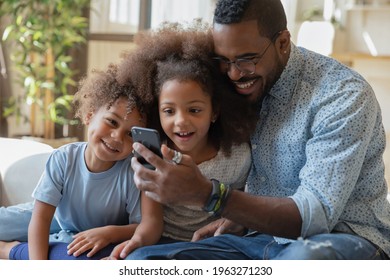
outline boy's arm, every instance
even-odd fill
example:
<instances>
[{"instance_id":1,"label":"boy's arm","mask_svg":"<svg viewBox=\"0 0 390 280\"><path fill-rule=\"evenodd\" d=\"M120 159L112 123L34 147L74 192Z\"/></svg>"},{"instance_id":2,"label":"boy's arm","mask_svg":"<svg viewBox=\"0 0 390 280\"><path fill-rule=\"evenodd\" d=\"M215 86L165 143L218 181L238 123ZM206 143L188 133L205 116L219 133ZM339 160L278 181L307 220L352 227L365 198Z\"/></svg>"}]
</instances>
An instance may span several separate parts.
<instances>
[{"instance_id":1,"label":"boy's arm","mask_svg":"<svg viewBox=\"0 0 390 280\"><path fill-rule=\"evenodd\" d=\"M163 220L163 208L161 204L156 202L147 196L142 191L141 196L141 204L142 218L141 222L138 226L132 238L135 241L140 242L140 246L152 245L159 241L161 237L163 230L164 223Z\"/></svg>"},{"instance_id":2,"label":"boy's arm","mask_svg":"<svg viewBox=\"0 0 390 280\"><path fill-rule=\"evenodd\" d=\"M131 252L135 249L143 246L152 245L159 241L160 238L163 231L163 210L162 205L156 202L149 198L142 192L141 196L142 218L141 222L136 229L132 238L128 240L123 242L115 247L111 254L109 258L114 259L124 259Z\"/></svg>"},{"instance_id":3,"label":"boy's arm","mask_svg":"<svg viewBox=\"0 0 390 280\"><path fill-rule=\"evenodd\" d=\"M50 225L53 218L56 207L46 203L36 200L34 206L32 217L29 225L28 232L28 239L29 259L34 260L41 260L48 259L48 243L50 231Z\"/></svg>"}]
</instances>

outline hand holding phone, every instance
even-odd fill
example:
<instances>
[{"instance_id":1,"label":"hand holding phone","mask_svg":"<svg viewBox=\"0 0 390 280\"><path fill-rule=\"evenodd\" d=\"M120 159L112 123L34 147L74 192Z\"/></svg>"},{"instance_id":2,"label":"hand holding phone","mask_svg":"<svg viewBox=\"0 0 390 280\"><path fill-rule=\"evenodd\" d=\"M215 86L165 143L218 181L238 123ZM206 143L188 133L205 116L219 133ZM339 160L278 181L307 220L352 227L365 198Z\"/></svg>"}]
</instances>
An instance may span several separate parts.
<instances>
[{"instance_id":1,"label":"hand holding phone","mask_svg":"<svg viewBox=\"0 0 390 280\"><path fill-rule=\"evenodd\" d=\"M142 144L157 155L162 158L161 147L161 142L159 134L157 130L148 128L134 126L131 130L132 136L134 142L138 142ZM135 151L135 155L138 161L147 168L153 170L156 168L149 163L141 156L137 153Z\"/></svg>"}]
</instances>

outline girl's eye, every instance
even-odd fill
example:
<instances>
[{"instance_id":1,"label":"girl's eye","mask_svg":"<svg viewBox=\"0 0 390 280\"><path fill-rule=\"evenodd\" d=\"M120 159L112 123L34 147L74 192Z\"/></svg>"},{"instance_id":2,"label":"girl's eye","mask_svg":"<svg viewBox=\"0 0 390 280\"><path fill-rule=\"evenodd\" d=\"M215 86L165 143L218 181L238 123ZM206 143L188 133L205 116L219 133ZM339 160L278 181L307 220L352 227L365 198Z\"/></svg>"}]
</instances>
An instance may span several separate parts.
<instances>
[{"instance_id":1,"label":"girl's eye","mask_svg":"<svg viewBox=\"0 0 390 280\"><path fill-rule=\"evenodd\" d=\"M164 108L163 113L168 114L173 114L173 110L171 109L165 109Z\"/></svg>"},{"instance_id":2,"label":"girl's eye","mask_svg":"<svg viewBox=\"0 0 390 280\"><path fill-rule=\"evenodd\" d=\"M189 110L191 113L197 113L201 112L201 109L195 108L193 108Z\"/></svg>"}]
</instances>

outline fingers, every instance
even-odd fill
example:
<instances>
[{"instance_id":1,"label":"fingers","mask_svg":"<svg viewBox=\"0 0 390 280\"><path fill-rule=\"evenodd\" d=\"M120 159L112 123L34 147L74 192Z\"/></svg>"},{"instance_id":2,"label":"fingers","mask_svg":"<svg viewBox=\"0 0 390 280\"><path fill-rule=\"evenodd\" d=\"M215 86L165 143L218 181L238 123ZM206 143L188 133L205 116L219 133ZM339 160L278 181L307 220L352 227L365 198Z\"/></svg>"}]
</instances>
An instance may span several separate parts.
<instances>
[{"instance_id":1,"label":"fingers","mask_svg":"<svg viewBox=\"0 0 390 280\"><path fill-rule=\"evenodd\" d=\"M114 248L109 257L105 258L109 260L124 259L135 249L141 246L140 245L140 244L131 240L129 240L119 244Z\"/></svg>"},{"instance_id":2,"label":"fingers","mask_svg":"<svg viewBox=\"0 0 390 280\"><path fill-rule=\"evenodd\" d=\"M148 161L152 165L156 167L156 170L151 170L145 167L138 162L137 158L133 157L131 163L131 165L134 171L134 181L138 189L145 192L146 196L162 204L161 191L158 186L164 178L163 174L167 175L170 169L177 165L171 160L175 154L175 151L170 149L165 145L162 145L162 151L164 158L168 158L169 161L162 159L149 150L141 144L135 142L133 145L134 150ZM180 163L183 162L183 157L181 153L179 157L176 151L176 161Z\"/></svg>"},{"instance_id":3,"label":"fingers","mask_svg":"<svg viewBox=\"0 0 390 280\"><path fill-rule=\"evenodd\" d=\"M69 244L67 248L68 249L67 254L70 255L77 257L89 250L91 251L87 253L87 257L91 257L97 252L101 249L101 246L92 242L92 243L87 240L83 239L81 240L77 238Z\"/></svg>"},{"instance_id":4,"label":"fingers","mask_svg":"<svg viewBox=\"0 0 390 280\"><path fill-rule=\"evenodd\" d=\"M190 157L177 151L166 146L167 145L162 145L162 147L161 149L164 159L168 160L169 162L174 164L176 165L180 165L187 166L191 165L192 161Z\"/></svg>"},{"instance_id":5,"label":"fingers","mask_svg":"<svg viewBox=\"0 0 390 280\"><path fill-rule=\"evenodd\" d=\"M120 258L124 259L133 251L140 246L136 243L131 240L129 240L126 244L124 248L123 249L120 254Z\"/></svg>"},{"instance_id":6,"label":"fingers","mask_svg":"<svg viewBox=\"0 0 390 280\"><path fill-rule=\"evenodd\" d=\"M137 142L135 142L134 144L133 142L133 147L134 151L138 153L140 155L150 164L156 168L158 168L158 166L164 165L165 161L162 159L157 155L148 149L143 145Z\"/></svg>"},{"instance_id":7,"label":"fingers","mask_svg":"<svg viewBox=\"0 0 390 280\"><path fill-rule=\"evenodd\" d=\"M127 242L123 242L115 246L111 253L109 257L106 258L109 260L115 260L120 259L120 254L122 251L126 243Z\"/></svg>"},{"instance_id":8,"label":"fingers","mask_svg":"<svg viewBox=\"0 0 390 280\"><path fill-rule=\"evenodd\" d=\"M145 195L151 199L159 203L163 203L162 202L161 198L157 193L149 191L145 191Z\"/></svg>"},{"instance_id":9,"label":"fingers","mask_svg":"<svg viewBox=\"0 0 390 280\"><path fill-rule=\"evenodd\" d=\"M207 238L211 236L209 231L201 231L197 230L199 231L194 232L193 236L191 240L193 242L194 242Z\"/></svg>"},{"instance_id":10,"label":"fingers","mask_svg":"<svg viewBox=\"0 0 390 280\"><path fill-rule=\"evenodd\" d=\"M213 236L215 231L218 229L218 225L216 222L218 221L215 221L199 229L194 233L191 241L195 242L209 237Z\"/></svg>"},{"instance_id":11,"label":"fingers","mask_svg":"<svg viewBox=\"0 0 390 280\"><path fill-rule=\"evenodd\" d=\"M92 248L91 244L87 243L88 244L83 244L80 242L77 243L77 244L69 248L69 245L68 248L68 252L67 250L68 255L72 255L76 257L80 256L83 253ZM89 257L88 254L87 256Z\"/></svg>"},{"instance_id":12,"label":"fingers","mask_svg":"<svg viewBox=\"0 0 390 280\"><path fill-rule=\"evenodd\" d=\"M214 234L214 236L217 236L222 235L222 234L227 232L226 229L226 228L223 224L219 227L218 227Z\"/></svg>"},{"instance_id":13,"label":"fingers","mask_svg":"<svg viewBox=\"0 0 390 280\"><path fill-rule=\"evenodd\" d=\"M138 189L145 192L148 197L162 204L189 203L194 203L191 205L198 205L204 203L198 199L199 188L209 192L210 181L203 176L196 164L189 155L185 155L179 154L163 144L161 150L163 155L163 159L155 155L140 143L134 143L132 148L147 161L157 169L151 170L144 167L133 156L131 164L134 171L134 181Z\"/></svg>"},{"instance_id":14,"label":"fingers","mask_svg":"<svg viewBox=\"0 0 390 280\"><path fill-rule=\"evenodd\" d=\"M231 221L224 218L221 218L197 230L194 234L191 241L196 241L207 238L212 236L216 236L224 234L229 232L230 234L230 228L233 224Z\"/></svg>"},{"instance_id":15,"label":"fingers","mask_svg":"<svg viewBox=\"0 0 390 280\"><path fill-rule=\"evenodd\" d=\"M133 179L138 189L145 192L145 194L153 199L155 199L156 198L151 195L155 193L156 189L156 185L154 184L153 183L152 178L150 174L147 173L151 172L155 172L144 167L139 163L135 157L133 157L131 161L131 165L134 171Z\"/></svg>"},{"instance_id":16,"label":"fingers","mask_svg":"<svg viewBox=\"0 0 390 280\"><path fill-rule=\"evenodd\" d=\"M188 165L189 161L188 160L188 156L184 155L179 152L169 148L165 145L161 145L161 150L164 159L162 159L151 151L141 144L136 141L133 145L134 150L144 158L148 162L156 168L157 170L166 168L168 164L173 165L171 164L179 165L177 164L184 165ZM140 171L141 165L137 160L137 171ZM149 174L153 174L150 171Z\"/></svg>"}]
</instances>

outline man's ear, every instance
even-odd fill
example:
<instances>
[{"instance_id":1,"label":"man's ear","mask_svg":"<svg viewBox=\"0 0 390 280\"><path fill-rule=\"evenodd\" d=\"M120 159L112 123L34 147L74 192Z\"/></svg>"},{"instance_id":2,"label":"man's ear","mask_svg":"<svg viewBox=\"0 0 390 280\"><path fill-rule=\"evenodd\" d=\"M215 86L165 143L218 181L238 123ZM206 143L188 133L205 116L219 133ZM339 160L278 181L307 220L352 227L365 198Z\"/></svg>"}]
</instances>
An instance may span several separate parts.
<instances>
[{"instance_id":1,"label":"man's ear","mask_svg":"<svg viewBox=\"0 0 390 280\"><path fill-rule=\"evenodd\" d=\"M284 30L283 32L282 30L276 41L276 45L278 53L282 56L286 56L286 54L289 54L291 45L291 36L289 31L288 30Z\"/></svg>"}]
</instances>

